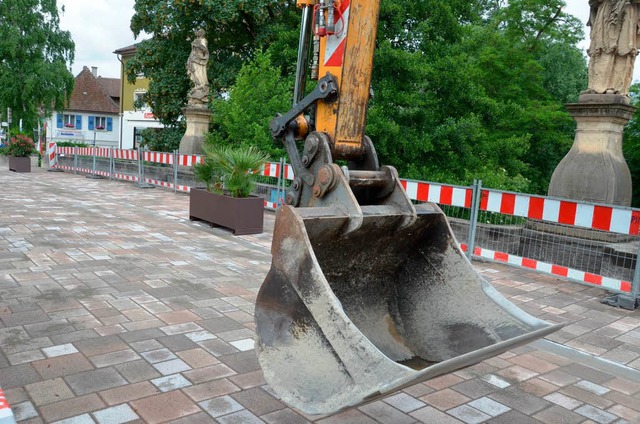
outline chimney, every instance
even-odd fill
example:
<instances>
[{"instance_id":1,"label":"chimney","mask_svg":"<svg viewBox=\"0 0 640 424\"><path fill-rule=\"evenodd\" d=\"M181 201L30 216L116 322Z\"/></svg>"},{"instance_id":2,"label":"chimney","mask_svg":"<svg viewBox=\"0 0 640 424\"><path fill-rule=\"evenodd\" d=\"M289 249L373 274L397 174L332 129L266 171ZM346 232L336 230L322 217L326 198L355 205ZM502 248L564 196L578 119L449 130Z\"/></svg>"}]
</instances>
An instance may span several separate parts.
<instances>
[{"instance_id":1,"label":"chimney","mask_svg":"<svg viewBox=\"0 0 640 424\"><path fill-rule=\"evenodd\" d=\"M94 77L97 77L98 75L97 70L98 72L98 68L94 66L92 66L91 69L91 71Z\"/></svg>"}]
</instances>

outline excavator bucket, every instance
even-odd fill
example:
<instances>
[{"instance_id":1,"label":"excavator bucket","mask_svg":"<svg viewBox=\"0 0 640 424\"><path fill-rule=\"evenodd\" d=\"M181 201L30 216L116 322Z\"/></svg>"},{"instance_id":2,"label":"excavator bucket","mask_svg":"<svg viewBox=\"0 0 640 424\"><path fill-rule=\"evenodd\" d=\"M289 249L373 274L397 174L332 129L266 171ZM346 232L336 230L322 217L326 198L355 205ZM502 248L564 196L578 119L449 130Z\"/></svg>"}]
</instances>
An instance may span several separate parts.
<instances>
[{"instance_id":1,"label":"excavator bucket","mask_svg":"<svg viewBox=\"0 0 640 424\"><path fill-rule=\"evenodd\" d=\"M458 247L444 214L435 204L417 205L411 221L402 213L392 213L386 206L362 206L357 225L351 225L354 218L339 207L296 208L284 206L278 210L272 246L272 266L259 292L255 311L258 337L256 348L265 379L282 400L308 414L329 414L373 400L397 390L478 362L551 333L560 328L530 316L505 299L477 273Z\"/></svg>"}]
</instances>

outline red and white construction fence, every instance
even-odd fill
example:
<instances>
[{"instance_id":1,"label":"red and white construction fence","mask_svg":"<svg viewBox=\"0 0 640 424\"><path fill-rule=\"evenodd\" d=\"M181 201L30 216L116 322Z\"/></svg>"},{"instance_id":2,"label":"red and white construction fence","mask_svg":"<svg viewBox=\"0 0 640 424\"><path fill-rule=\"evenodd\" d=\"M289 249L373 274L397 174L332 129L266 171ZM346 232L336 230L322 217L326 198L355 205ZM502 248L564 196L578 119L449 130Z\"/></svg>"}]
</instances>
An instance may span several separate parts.
<instances>
[{"instance_id":1,"label":"red and white construction fence","mask_svg":"<svg viewBox=\"0 0 640 424\"><path fill-rule=\"evenodd\" d=\"M482 189L480 195L479 210L593 230L597 230L632 236L638 236L640 232L640 210L606 205L592 204L525 194L486 189ZM614 291L628 293L632 291L632 282L611 278L511 254L478 247L474 247L473 255L479 257L522 267ZM412 180L401 180L401 183L411 200L470 209L473 203L474 188ZM191 167L203 161L202 156L143 151L142 161L175 166ZM72 167L57 165L57 155L94 156L94 148L57 147L53 144L49 144L49 160L54 166L86 173L92 173L90 169L72 169ZM272 162L264 165L260 175L281 179L294 180L294 175L292 165ZM133 150L95 148L96 157L135 161L139 161L139 151ZM191 187L145 178L145 182L189 193ZM96 173L104 176L131 181L138 181L138 177L101 171ZM265 201L265 207L277 208L277 203ZM467 244L461 244L461 249L466 252Z\"/></svg>"}]
</instances>

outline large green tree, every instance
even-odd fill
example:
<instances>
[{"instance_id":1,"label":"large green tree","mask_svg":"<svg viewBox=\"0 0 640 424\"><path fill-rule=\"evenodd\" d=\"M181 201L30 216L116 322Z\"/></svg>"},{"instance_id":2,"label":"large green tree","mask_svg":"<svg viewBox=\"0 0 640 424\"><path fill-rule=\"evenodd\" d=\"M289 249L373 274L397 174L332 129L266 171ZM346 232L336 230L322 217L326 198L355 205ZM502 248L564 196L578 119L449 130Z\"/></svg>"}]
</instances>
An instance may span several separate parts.
<instances>
[{"instance_id":1,"label":"large green tree","mask_svg":"<svg viewBox=\"0 0 640 424\"><path fill-rule=\"evenodd\" d=\"M7 107L11 107L14 124L22 118L25 127L35 126L40 107L47 116L52 110L62 110L73 88L74 78L69 69L73 61L75 46L69 32L60 30L58 9L56 0L0 0L0 105L4 114Z\"/></svg>"},{"instance_id":2,"label":"large green tree","mask_svg":"<svg viewBox=\"0 0 640 424\"><path fill-rule=\"evenodd\" d=\"M371 105L368 129L383 161L397 166L402 176L466 184L479 177L489 186L517 190L544 192L553 169L570 145L574 123L563 109L563 103L586 86L586 64L575 44L583 36L577 20L563 12L564 2L558 0L492 1L382 1L380 32L374 72L374 99ZM560 52L568 53L575 68L555 66L551 59Z\"/></svg>"},{"instance_id":3,"label":"large green tree","mask_svg":"<svg viewBox=\"0 0 640 424\"><path fill-rule=\"evenodd\" d=\"M291 52L295 55L296 44L282 43L281 38L290 39L295 32L298 18L294 1L257 0L249 2L242 0L201 0L196 2L185 0L160 1L154 0L135 0L135 13L131 22L131 28L137 38L142 32L149 34L149 38L138 43L136 55L127 65L128 80L134 80L140 72L150 79L149 91L146 100L158 118L166 125L175 126L182 113L181 109L185 106L190 83L185 67L195 29L204 28L210 53L208 73L212 98L219 97L229 90L243 64L253 59L256 51L272 46L281 46L271 59L292 70L295 65L290 59Z\"/></svg>"},{"instance_id":4,"label":"large green tree","mask_svg":"<svg viewBox=\"0 0 640 424\"><path fill-rule=\"evenodd\" d=\"M382 0L373 79L374 97L370 105L367 131L373 140L382 162L397 166L402 176L466 184L478 177L493 187L544 193L553 169L571 145L574 123L564 109L564 103L574 101L586 84L586 62L576 43L583 35L577 20L565 13L563 0L422 0ZM243 1L158 2L149 0L137 0L132 29L153 34L151 39L140 43L136 57L129 69L129 76L142 72L152 79L149 101L157 114L167 123L175 122L185 101L189 84L184 67L189 51L189 40L195 27L206 28L211 54L209 72L214 113L214 138L227 141L260 144L268 150L268 132L257 130L279 106L285 112L292 98L283 88L292 84L296 56L299 16L294 0L280 1L259 0L249 4ZM259 55L265 51L268 62Z\"/></svg>"}]
</instances>

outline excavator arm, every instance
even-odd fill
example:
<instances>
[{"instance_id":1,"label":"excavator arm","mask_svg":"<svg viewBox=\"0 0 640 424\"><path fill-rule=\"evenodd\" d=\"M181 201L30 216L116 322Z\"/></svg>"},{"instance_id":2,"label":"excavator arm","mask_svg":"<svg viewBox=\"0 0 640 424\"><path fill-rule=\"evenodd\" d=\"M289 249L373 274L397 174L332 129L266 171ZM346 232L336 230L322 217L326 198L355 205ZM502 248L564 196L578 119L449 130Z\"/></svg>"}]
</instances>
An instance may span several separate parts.
<instances>
[{"instance_id":1,"label":"excavator arm","mask_svg":"<svg viewBox=\"0 0 640 424\"><path fill-rule=\"evenodd\" d=\"M433 203L413 205L401 186L395 167L380 166L372 141L364 134L370 88L380 0L297 0L303 14L293 109L269 123L274 137L285 144L295 175L284 206L277 210L273 239L271 268L257 296L255 315L257 337L256 352L267 383L282 400L308 414L328 414L367 402L413 384L459 369L546 335L561 327L533 318L506 300L477 273L460 249L443 212ZM307 94L305 88L307 64L317 86ZM334 160L347 160L348 166L338 166Z\"/></svg>"}]
</instances>

